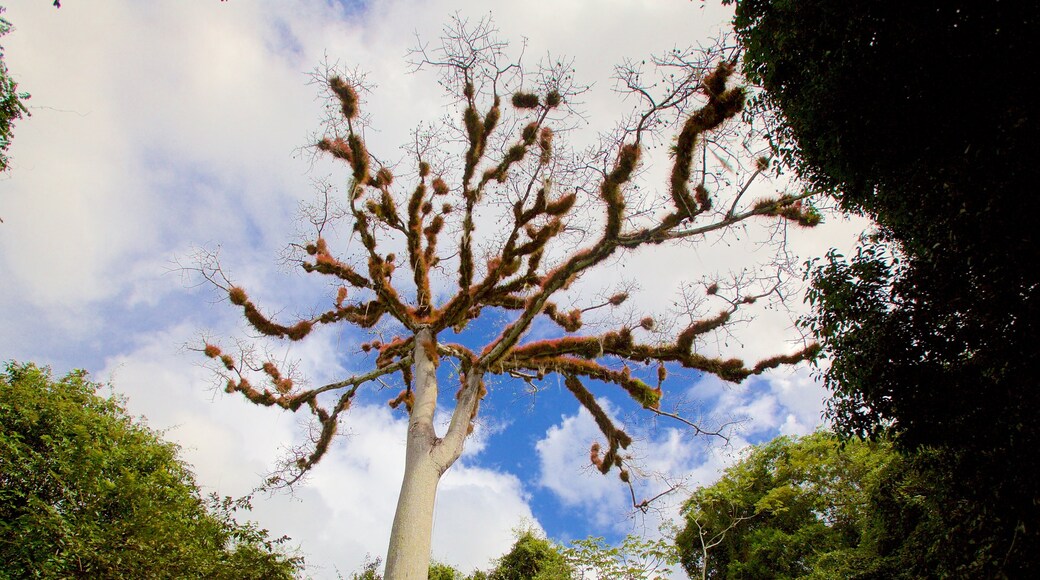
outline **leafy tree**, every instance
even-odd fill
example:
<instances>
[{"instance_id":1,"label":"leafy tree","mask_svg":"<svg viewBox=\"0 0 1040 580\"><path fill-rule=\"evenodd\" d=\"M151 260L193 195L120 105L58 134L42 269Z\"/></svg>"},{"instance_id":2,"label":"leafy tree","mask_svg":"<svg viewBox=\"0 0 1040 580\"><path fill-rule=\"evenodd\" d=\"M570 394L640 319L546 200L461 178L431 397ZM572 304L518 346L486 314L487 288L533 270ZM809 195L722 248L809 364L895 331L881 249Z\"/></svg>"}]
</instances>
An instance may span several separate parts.
<instances>
[{"instance_id":1,"label":"leafy tree","mask_svg":"<svg viewBox=\"0 0 1040 580\"><path fill-rule=\"evenodd\" d=\"M832 253L812 270L814 315L810 320L832 361L825 378L834 395L828 412L845 435L878 436L888 431L931 472L932 494L949 503L930 549L942 554L940 571L921 571L956 575L1032 577L1040 574L1040 454L1040 428L1033 411L1040 403L1036 346L1040 333L1040 243L1034 217L1040 209L1040 197L1027 194L1037 183L1035 70L1020 64L1037 60L1040 6L1032 2L922 2L907 6L877 2L745 0L737 2L736 29L745 48L745 73L767 90L756 106L777 113L773 144L789 168L832 194L846 208L875 218L880 230L851 258Z\"/></svg>"},{"instance_id":2,"label":"leafy tree","mask_svg":"<svg viewBox=\"0 0 1040 580\"><path fill-rule=\"evenodd\" d=\"M583 579L587 578L625 580L659 580L672 577L671 567L678 563L678 552L673 541L664 538L650 540L631 534L625 537L619 546L611 546L601 537L592 537L572 542L571 546L563 550L564 557L576 572L575 577Z\"/></svg>"},{"instance_id":3,"label":"leafy tree","mask_svg":"<svg viewBox=\"0 0 1040 580\"><path fill-rule=\"evenodd\" d=\"M488 580L570 580L573 575L573 569L561 552L560 547L529 529L521 532L509 552L499 559L496 568L489 573Z\"/></svg>"},{"instance_id":4,"label":"leafy tree","mask_svg":"<svg viewBox=\"0 0 1040 580\"><path fill-rule=\"evenodd\" d=\"M678 555L673 542L665 539L646 540L634 535L627 536L619 546L609 546L603 538L593 537L573 542L571 547L565 548L549 540L530 528L522 528L517 531L517 539L508 552L496 560L496 567L487 572L478 570L467 576L450 565L434 562L430 564L428 575L429 580L565 580L590 578L620 580L653 580L671 577L670 567L678 562ZM361 572L352 575L351 580L382 580L378 570L382 559L367 560Z\"/></svg>"},{"instance_id":5,"label":"leafy tree","mask_svg":"<svg viewBox=\"0 0 1040 580\"><path fill-rule=\"evenodd\" d=\"M382 576L379 572L382 562L381 558L376 557L373 560L370 555L366 555L364 564L360 572L354 573L351 575L350 580L382 580Z\"/></svg>"},{"instance_id":6,"label":"leafy tree","mask_svg":"<svg viewBox=\"0 0 1040 580\"><path fill-rule=\"evenodd\" d=\"M429 580L463 580L464 576L459 570L449 565L437 562L431 562L428 572L428 576Z\"/></svg>"},{"instance_id":7,"label":"leafy tree","mask_svg":"<svg viewBox=\"0 0 1040 580\"><path fill-rule=\"evenodd\" d=\"M702 338L732 321L736 312L775 293L776 272L752 274L729 285L709 284L685 302L715 306L629 319L607 314L627 300L628 292L605 289L600 298L565 298L590 305L568 309L559 300L577 279L624 253L696 240L756 217L811 226L820 220L802 192L749 201L742 197L765 161L741 157L740 137L724 127L742 109L745 92L733 82L733 67L720 47L710 51L674 51L654 61L662 79L652 83L635 65L619 68L618 77L641 108L589 153L570 150L564 132L574 120L573 103L585 89L574 82L569 64L555 60L533 68L511 59L487 21L471 26L458 20L449 27L439 48L422 47L413 54L415 67L434 67L460 112L440 131L417 130L405 160L394 166L367 150L362 98L368 90L357 76L324 75L335 114L316 150L346 164L352 178L340 202L330 189L310 217L315 237L297 247L296 259L305 272L322 274L340 287L319 314L289 323L275 321L213 261L203 260L199 270L225 293L259 334L276 339L302 340L316 327L343 322L365 329L378 328L377 338L360 346L372 368L323 386L307 387L276 362L255 356L262 348L230 353L213 343L203 346L227 388L256 404L311 412L317 423L313 445L288 462L279 482L292 485L326 453L343 413L361 389L399 377L402 390L389 404L409 413L405 472L386 560L387 578L420 578L427 573L434 501L439 478L459 457L487 390L486 379L498 375L535 383L555 374L595 420L605 439L589 455L603 474L615 469L622 482L632 482L624 450L633 440L610 419L586 385L591 381L621 389L650 414L666 415L697 426L660 407L668 363L735 381L808 357L816 347L751 363L702 355L695 346ZM652 192L634 187L648 144L675 136L667 191ZM438 365L453 359L459 385L447 431L439 436L432 423L438 402ZM357 254L333 254L339 218L346 222ZM496 327L496 336L471 348L475 337L464 330L478 320ZM705 161L720 143L735 144L726 161L711 166ZM550 339L525 339L536 323L551 325ZM601 319L597 329L582 334L583 315ZM454 280L437 279L454 271ZM733 185L734 174L747 180Z\"/></svg>"},{"instance_id":8,"label":"leafy tree","mask_svg":"<svg viewBox=\"0 0 1040 580\"><path fill-rule=\"evenodd\" d=\"M11 362L0 375L0 556L6 577L18 578L292 578L302 566L301 558L287 556L276 547L282 540L269 540L268 533L252 524L242 525L233 520L234 511L249 508L248 501L212 498L208 505L201 499L190 470L177 459L177 447L162 440L158 434L128 417L119 400L97 396L101 386L88 381L85 373L77 371L55 381L47 369Z\"/></svg>"},{"instance_id":9,"label":"leafy tree","mask_svg":"<svg viewBox=\"0 0 1040 580\"><path fill-rule=\"evenodd\" d=\"M21 118L23 114L28 115L28 111L23 101L29 98L29 94L17 91L17 84L10 76L4 58L4 53L2 45L0 45L0 173L8 169L8 158L6 153L10 145L13 132L14 122ZM11 23L0 16L0 37L6 35L11 29ZM4 12L4 8L0 5L0 15Z\"/></svg>"},{"instance_id":10,"label":"leafy tree","mask_svg":"<svg viewBox=\"0 0 1040 580\"><path fill-rule=\"evenodd\" d=\"M693 578L894 578L898 571L875 541L876 510L883 495L897 502L905 501L904 496L883 491L883 487L893 483L891 466L899 457L888 444L851 441L843 445L833 433L821 431L799 439L780 437L755 449L743 460L727 470L719 481L694 493L683 508L686 525L676 538L682 565Z\"/></svg>"}]
</instances>

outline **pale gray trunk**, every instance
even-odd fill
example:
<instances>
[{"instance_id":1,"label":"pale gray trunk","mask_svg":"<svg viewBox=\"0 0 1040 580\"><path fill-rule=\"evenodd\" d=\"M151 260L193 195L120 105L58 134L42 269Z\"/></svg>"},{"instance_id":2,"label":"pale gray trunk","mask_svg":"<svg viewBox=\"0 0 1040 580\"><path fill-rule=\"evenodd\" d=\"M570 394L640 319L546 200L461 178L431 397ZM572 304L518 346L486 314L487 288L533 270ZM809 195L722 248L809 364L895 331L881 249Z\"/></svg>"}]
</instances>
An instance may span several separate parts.
<instances>
[{"instance_id":1,"label":"pale gray trunk","mask_svg":"<svg viewBox=\"0 0 1040 580\"><path fill-rule=\"evenodd\" d=\"M428 576L434 508L437 488L441 476L461 454L479 396L481 378L479 373L471 371L466 387L458 401L445 437L441 439L436 436L433 423L437 400L436 361L424 345L436 343L429 329L423 328L416 332L413 359L413 402L407 434L405 471L392 529L384 574L385 580L425 580Z\"/></svg>"}]
</instances>

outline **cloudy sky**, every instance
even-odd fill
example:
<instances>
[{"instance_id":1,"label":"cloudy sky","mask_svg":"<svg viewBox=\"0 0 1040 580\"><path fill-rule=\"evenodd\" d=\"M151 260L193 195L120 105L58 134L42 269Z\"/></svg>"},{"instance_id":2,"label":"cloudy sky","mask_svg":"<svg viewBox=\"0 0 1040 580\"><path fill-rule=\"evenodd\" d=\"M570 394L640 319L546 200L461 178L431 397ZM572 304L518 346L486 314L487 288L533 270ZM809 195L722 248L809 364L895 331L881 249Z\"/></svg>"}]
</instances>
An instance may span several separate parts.
<instances>
[{"instance_id":1,"label":"cloudy sky","mask_svg":"<svg viewBox=\"0 0 1040 580\"><path fill-rule=\"evenodd\" d=\"M571 57L579 81L590 84L575 141L609 130L631 105L611 89L614 64L704 42L724 31L729 11L715 4L680 0L562 0L494 3L456 0L316 1L65 1L59 10L44 0L6 1L14 31L3 39L7 67L30 99L31 116L17 124L9 170L0 181L0 358L49 364L57 374L83 367L128 399L129 409L182 445L203 489L237 497L256 487L284 451L307 434L303 417L251 405L214 387L213 375L190 348L207 336L225 340L247 335L237 311L183 268L200 250L219 251L222 265L272 312L305 312L328 287L284 267L278 256L300 230L299 206L316 195L316 182L345 183L346 170L315 159L306 150L325 115L319 89L308 74L325 61L368 72L369 147L395 158L417 124L452 113L434 74L410 72L404 55L418 40L435 41L451 15L478 20L491 13L503 39L526 44L525 59L557 54ZM660 515L633 517L627 490L615 478L590 473L587 448L599 435L590 417L552 381L534 394L506 380L495 381L465 455L444 477L439 491L433 543L434 557L467 569L485 566L511 544L512 529L525 522L562 541L594 534L614 539L630 531L654 533ZM253 516L276 535L288 534L301 546L313 577L334 577L385 551L403 467L405 417L384 404L394 393L372 389L352 408L329 455L294 493L258 496ZM637 437L635 453L648 475L639 489L648 494L680 478L691 488L711 481L748 443L812 431L820 422L822 391L805 368L774 372L736 386L692 373L674 373L665 397L707 425L734 422L729 443L694 435L680 425L646 421L623 399L603 389L596 395ZM630 308L641 311L680 301L682 284L739 277L742 269L773 260L769 236L784 236L798 261L850 243L858 226L832 216L824 227L811 231L770 227L619 259L575 286L570 300L585 305L621 281L636 287ZM278 356L295 361L310 383L323 384L364 368L357 345L367 337L346 329L325 329L297 345L279 347ZM701 348L753 358L795 350L799 337L785 308L770 303L751 310L732 334L716 337ZM798 309L801 296L792 288L787 304ZM650 169L643 189L659 187ZM683 496L664 501L666 516Z\"/></svg>"}]
</instances>

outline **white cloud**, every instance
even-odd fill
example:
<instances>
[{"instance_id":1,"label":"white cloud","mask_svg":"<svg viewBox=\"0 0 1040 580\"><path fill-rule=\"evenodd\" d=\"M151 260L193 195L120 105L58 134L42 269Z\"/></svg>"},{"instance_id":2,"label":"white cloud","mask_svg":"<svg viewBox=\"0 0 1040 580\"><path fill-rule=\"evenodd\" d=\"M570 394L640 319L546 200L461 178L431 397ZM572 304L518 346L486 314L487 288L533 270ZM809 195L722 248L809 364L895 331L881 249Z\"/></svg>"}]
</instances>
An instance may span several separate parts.
<instances>
[{"instance_id":1,"label":"white cloud","mask_svg":"<svg viewBox=\"0 0 1040 580\"><path fill-rule=\"evenodd\" d=\"M490 560L507 552L515 539L513 530L521 521L534 522L535 518L528 503L528 494L514 475L469 465L463 460L444 475L438 492L433 543L433 556L440 561L449 563L465 571L488 568Z\"/></svg>"},{"instance_id":2,"label":"white cloud","mask_svg":"<svg viewBox=\"0 0 1040 580\"><path fill-rule=\"evenodd\" d=\"M640 532L654 535L661 521L678 519L678 508L695 488L713 483L723 470L743 458L750 440L758 441L780 435L806 435L821 425L823 388L812 380L809 370L803 366L790 369L776 370L738 386L707 375L689 389L687 409L700 405L700 416L688 418L705 422L702 426L710 429L733 421L723 432L727 439L708 435L696 435L693 430L663 418L651 424L647 415L640 416L648 423L624 427L635 439L628 451L638 499L653 497L677 483L682 484L675 492L659 500L649 515L635 518L628 489L617 477L616 469L605 477L590 465L589 447L595 441L603 442L603 437L590 414L582 407L574 415L563 415L536 444L539 466L538 484L553 494L562 505L575 510L605 530L626 533L635 526ZM617 412L608 401L599 401L613 418Z\"/></svg>"},{"instance_id":3,"label":"white cloud","mask_svg":"<svg viewBox=\"0 0 1040 580\"><path fill-rule=\"evenodd\" d=\"M812 379L812 370L803 364L789 368L781 368L770 371L759 377L754 377L739 385L727 384L713 377L705 377L689 389L689 396L694 399L714 400L714 416L742 422L736 428L738 434L759 435L776 433L798 435L810 433L823 423L823 400L826 395L825 389Z\"/></svg>"},{"instance_id":4,"label":"white cloud","mask_svg":"<svg viewBox=\"0 0 1040 580\"><path fill-rule=\"evenodd\" d=\"M535 447L539 460L539 484L553 492L564 505L580 508L600 526L608 526L617 521L615 516L628 505L625 490L615 476L605 476L591 466L589 453L592 443L598 441L603 445L603 436L590 414L582 407L575 415L561 417L560 423L549 428L544 437L537 442Z\"/></svg>"},{"instance_id":5,"label":"white cloud","mask_svg":"<svg viewBox=\"0 0 1040 580\"><path fill-rule=\"evenodd\" d=\"M615 423L633 436L633 444L624 452L638 501L653 498L674 486L679 486L675 491L655 500L647 514L642 514L633 507L630 489L618 479L616 468L605 476L591 465L589 452L592 442L604 443L604 438L592 417L583 407L574 414L562 416L559 423L550 427L535 446L539 461L538 484L552 493L561 504L593 522L598 529L618 533L628 533L634 529L653 535L661 522L678 517L678 507L694 487L713 481L721 470L732 462L734 449L745 444L738 436L727 446L722 439L706 436L695 436L691 431L667 425L625 426L615 419ZM609 402L601 400L601 404L612 418L617 413Z\"/></svg>"}]
</instances>

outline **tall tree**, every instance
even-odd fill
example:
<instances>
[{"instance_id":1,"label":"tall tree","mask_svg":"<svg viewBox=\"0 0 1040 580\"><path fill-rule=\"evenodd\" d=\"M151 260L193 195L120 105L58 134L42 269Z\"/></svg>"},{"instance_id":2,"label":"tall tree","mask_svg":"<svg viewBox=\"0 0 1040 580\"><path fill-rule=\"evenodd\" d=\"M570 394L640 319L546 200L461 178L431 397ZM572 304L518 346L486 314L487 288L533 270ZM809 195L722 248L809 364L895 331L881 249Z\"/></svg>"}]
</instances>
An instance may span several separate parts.
<instances>
[{"instance_id":1,"label":"tall tree","mask_svg":"<svg viewBox=\"0 0 1040 580\"><path fill-rule=\"evenodd\" d=\"M825 377L834 394L829 413L844 434L873 436L891 430L907 450L938 448L922 456L936 471L930 480L951 485L934 491L949 500L946 530L933 544L949 574L1033 576L1040 573L1040 478L1040 427L1033 411L1040 403L1036 346L1040 333L1040 242L1034 222L1040 199L1031 193L1038 179L1035 136L1040 128L1035 103L1036 69L1023 65L1039 57L1040 5L1026 2L926 2L907 5L861 1L739 0L735 26L745 49L745 72L767 90L758 105L778 114L773 136L777 152L801 176L830 191L848 209L869 215L879 223L879 234L852 258L831 254L813 273L815 315L810 320L832 361Z\"/></svg>"},{"instance_id":2,"label":"tall tree","mask_svg":"<svg viewBox=\"0 0 1040 580\"><path fill-rule=\"evenodd\" d=\"M901 578L902 562L889 553L893 548L879 545L876 531L882 495L901 503L905 496L884 491L886 485L906 486L907 477L892 478L898 458L890 444L853 441L843 445L833 433L821 431L799 439L780 437L754 449L746 458L727 470L719 481L694 493L682 509L687 523L676 539L683 567L694 578L734 579L741 578Z\"/></svg>"},{"instance_id":3,"label":"tall tree","mask_svg":"<svg viewBox=\"0 0 1040 580\"><path fill-rule=\"evenodd\" d=\"M326 76L337 116L316 149L348 166L352 178L340 204L328 196L311 217L316 231L312 241L300 245L299 264L306 272L322 274L341 285L324 313L290 323L275 322L213 262L200 267L261 335L293 341L304 339L316 326L345 323L398 335L361 345L374 356L372 369L323 386L304 388L275 362L205 344L205 354L215 360L228 390L257 404L311 412L318 423L314 445L289 463L281 481L292 484L326 453L342 414L366 385L398 375L404 388L389 404L409 412L405 470L386 561L386 578L413 579L427 575L434 501L440 476L459 458L486 392L486 378L497 374L535 383L555 374L595 420L606 441L591 448L591 460L603 474L615 470L624 483L633 478L624 450L633 440L608 415L587 386L590 381L618 387L649 413L679 417L661 408L667 363L737 381L780 365L798 362L815 352L815 346L752 363L703 355L696 348L704 336L727 325L739 310L776 292L776 286L746 277L731 285L706 287L719 308L628 320L602 315L625 302L628 293L606 291L600 304L567 310L558 301L576 280L622 253L697 240L755 217L813 225L820 217L805 201L809 193L786 194L749 202L743 196L765 161L728 157L726 176L716 179L707 152L722 142L740 137L724 131L724 124L742 111L746 92L733 81L734 66L720 46L707 51L675 51L652 62L662 78L652 83L635 64L618 68L619 82L641 107L598 147L579 154L567 147L565 130L573 127L575 102L584 89L574 82L569 62L551 60L533 69L511 58L487 21L471 26L457 19L447 28L440 47L422 47L413 53L415 66L440 70L442 83L460 110L440 131L417 131L406 158L395 170L368 150L363 134L368 120L360 111L367 89L358 77ZM666 191L644 191L633 186L648 144L675 133ZM446 432L438 436L433 423L438 401L438 368L444 359L453 360L460 382ZM474 349L451 339L490 315L498 322L496 336ZM334 255L332 234L337 216L347 220L360 252L352 256ZM552 325L555 338L524 340L536 322ZM598 330L582 333L583 315L601 318ZM747 182L724 187L745 166ZM451 283L437 278L454 271ZM703 292L689 303L704 302ZM775 281L775 271L761 276ZM409 274L394 277L399 267Z\"/></svg>"},{"instance_id":4,"label":"tall tree","mask_svg":"<svg viewBox=\"0 0 1040 580\"><path fill-rule=\"evenodd\" d=\"M200 497L191 472L177 457L177 446L164 441L158 434L129 418L119 401L97 395L102 386L88 381L84 372L74 372L56 381L45 368L11 362L0 375L0 558L5 578L181 578L262 579L295 577L303 562L282 552L264 529L234 521L234 511L249 507L247 502L213 498L208 504Z\"/></svg>"}]
</instances>

